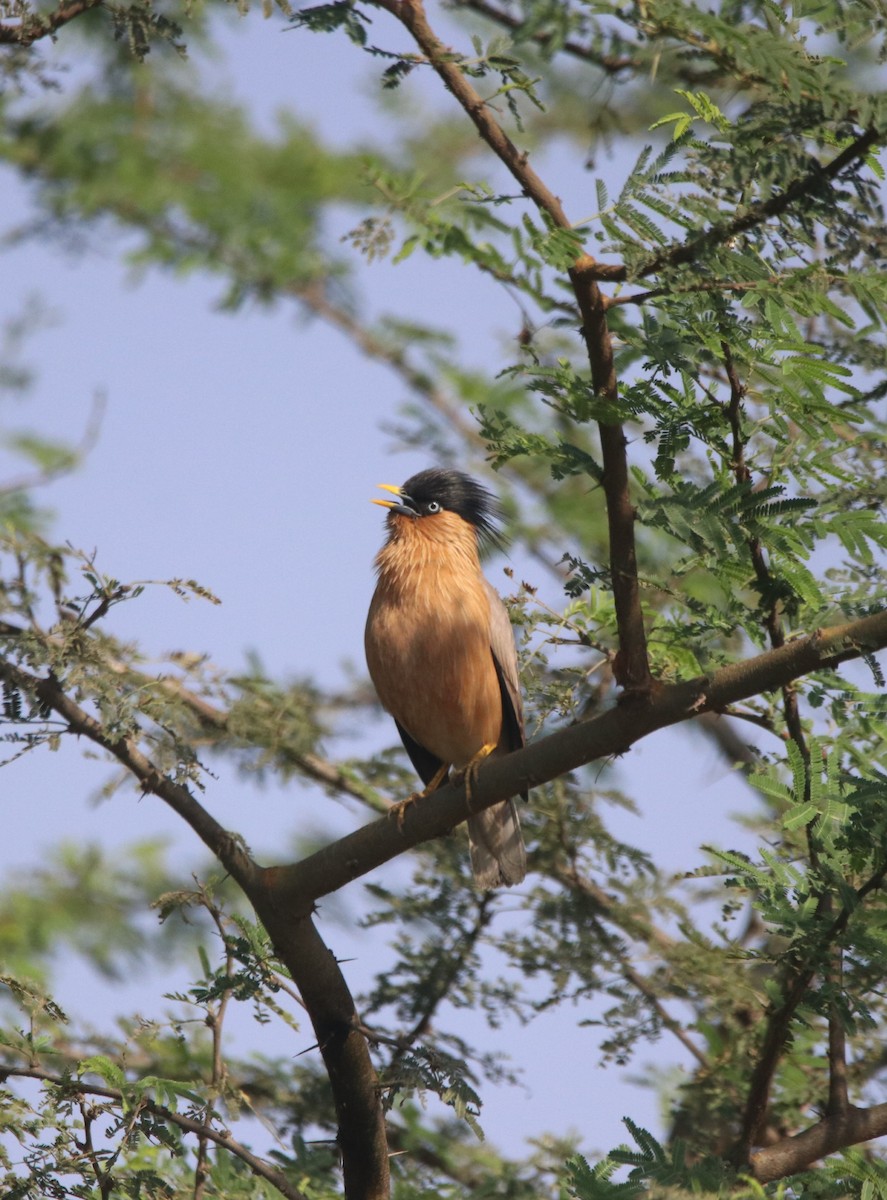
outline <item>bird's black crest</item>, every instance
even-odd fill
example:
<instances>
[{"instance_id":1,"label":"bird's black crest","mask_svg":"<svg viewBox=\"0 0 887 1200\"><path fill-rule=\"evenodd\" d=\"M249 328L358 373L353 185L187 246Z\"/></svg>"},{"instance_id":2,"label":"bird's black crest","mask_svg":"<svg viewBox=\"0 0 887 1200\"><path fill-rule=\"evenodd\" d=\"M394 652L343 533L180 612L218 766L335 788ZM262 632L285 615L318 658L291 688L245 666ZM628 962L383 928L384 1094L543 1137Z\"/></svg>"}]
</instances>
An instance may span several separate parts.
<instances>
[{"instance_id":1,"label":"bird's black crest","mask_svg":"<svg viewBox=\"0 0 887 1200\"><path fill-rule=\"evenodd\" d=\"M427 504L435 502L444 509L455 513L474 526L480 538L488 545L502 547L504 539L497 523L502 519L501 505L498 500L489 490L466 474L453 469L434 467L420 472L410 478L402 485L401 492L414 502L420 513L425 513Z\"/></svg>"}]
</instances>

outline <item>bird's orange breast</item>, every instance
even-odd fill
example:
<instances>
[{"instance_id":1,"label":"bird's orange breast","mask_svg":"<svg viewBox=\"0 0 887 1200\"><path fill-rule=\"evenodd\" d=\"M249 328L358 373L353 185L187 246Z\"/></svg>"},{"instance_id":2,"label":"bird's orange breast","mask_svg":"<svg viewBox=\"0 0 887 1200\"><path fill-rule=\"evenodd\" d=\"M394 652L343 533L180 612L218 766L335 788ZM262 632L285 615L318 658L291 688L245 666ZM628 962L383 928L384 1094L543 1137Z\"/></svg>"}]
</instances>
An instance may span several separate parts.
<instances>
[{"instance_id":1,"label":"bird's orange breast","mask_svg":"<svg viewBox=\"0 0 887 1200\"><path fill-rule=\"evenodd\" d=\"M449 512L432 518L397 518L392 536L377 558L379 579L369 612L365 637L368 668L382 703L412 738L446 764L463 767L484 745L500 742L503 706L490 643L490 608L472 531Z\"/></svg>"}]
</instances>

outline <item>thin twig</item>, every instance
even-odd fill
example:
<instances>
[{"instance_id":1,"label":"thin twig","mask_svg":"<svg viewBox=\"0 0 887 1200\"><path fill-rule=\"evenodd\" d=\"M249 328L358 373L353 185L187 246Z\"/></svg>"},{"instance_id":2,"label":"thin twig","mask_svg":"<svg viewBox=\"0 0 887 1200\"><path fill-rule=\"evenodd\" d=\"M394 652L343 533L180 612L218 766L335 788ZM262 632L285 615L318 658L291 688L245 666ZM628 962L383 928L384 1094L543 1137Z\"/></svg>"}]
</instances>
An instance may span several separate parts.
<instances>
[{"instance_id":1,"label":"thin twig","mask_svg":"<svg viewBox=\"0 0 887 1200\"><path fill-rule=\"evenodd\" d=\"M766 1121L770 1089L789 1034L791 1019L806 987L798 992L798 974L790 969L787 979L784 1003L771 1009L758 1060L751 1077L737 1155L739 1161L745 1161ZM742 427L744 390L729 342L724 338L721 344L730 394L727 410L732 440L732 468L737 484L751 485L752 475L745 456L745 441ZM776 650L785 645L784 627L773 591L773 580L760 539L753 535L746 540L762 601L767 604L762 615L771 645ZM797 747L804 764L804 802L808 804L811 792L811 759L799 707L796 687L792 680L782 687L783 713L789 737ZM843 1064L843 1030L835 1028L840 1023L833 1006L829 1019L830 1048L837 1054L840 1045L842 1067L840 1076L830 1085L840 1090L842 1079L846 1087L846 1070ZM818 847L813 822L807 826L808 853L812 873L816 874L818 863ZM819 899L818 910L820 917L827 918L831 910L831 897L823 894Z\"/></svg>"},{"instance_id":2,"label":"thin twig","mask_svg":"<svg viewBox=\"0 0 887 1200\"><path fill-rule=\"evenodd\" d=\"M685 265L695 261L704 250L727 243L742 234L785 212L801 199L837 178L846 168L864 159L872 148L884 139L884 132L869 128L826 165L816 167L767 200L749 207L745 212L729 221L714 224L701 234L662 252L641 265L632 274L632 278L644 278L657 273L664 268ZM627 278L627 271L623 268L622 280Z\"/></svg>"},{"instance_id":3,"label":"thin twig","mask_svg":"<svg viewBox=\"0 0 887 1200\"><path fill-rule=\"evenodd\" d=\"M558 49L580 60L598 67L607 74L616 75L628 70L637 70L641 65L640 60L632 56L624 55L606 55L583 43L569 38L558 44ZM457 0L456 7L472 11L514 32L521 32L524 22L519 18L485 0ZM545 49L554 37L543 30L532 34L532 40Z\"/></svg>"},{"instance_id":4,"label":"thin twig","mask_svg":"<svg viewBox=\"0 0 887 1200\"><path fill-rule=\"evenodd\" d=\"M231 988L227 987L213 1010L208 1010L206 1022L211 1031L212 1044L211 1074L208 1091L209 1097L203 1116L203 1126L210 1129L216 1116L214 1100L222 1091L225 1074L223 1051L223 1028L225 1015L231 998ZM203 1200L209 1172L208 1155L209 1140L203 1132L198 1139L198 1148L194 1179L193 1200ZM224 925L222 911L203 893L202 901L215 925L222 944L226 946L225 973L227 979L231 979L234 973L235 961Z\"/></svg>"},{"instance_id":5,"label":"thin twig","mask_svg":"<svg viewBox=\"0 0 887 1200\"><path fill-rule=\"evenodd\" d=\"M288 1200L305 1200L305 1194L289 1182L284 1173L254 1154L230 1135L214 1129L207 1129L202 1122L171 1110L144 1097L140 1101L141 1108L187 1133L205 1137L246 1164L254 1174L272 1185ZM57 1075L34 1066L22 1067L0 1065L0 1080L4 1081L10 1078L30 1078L51 1084L66 1094L77 1096L99 1096L121 1105L125 1098L121 1090L101 1085L93 1085L67 1075Z\"/></svg>"},{"instance_id":6,"label":"thin twig","mask_svg":"<svg viewBox=\"0 0 887 1200\"><path fill-rule=\"evenodd\" d=\"M98 392L94 397L85 429L79 442L61 463L30 474L19 476L0 485L0 496L27 491L46 485L72 472L83 463L94 447L98 439L106 402L104 394Z\"/></svg>"}]
</instances>

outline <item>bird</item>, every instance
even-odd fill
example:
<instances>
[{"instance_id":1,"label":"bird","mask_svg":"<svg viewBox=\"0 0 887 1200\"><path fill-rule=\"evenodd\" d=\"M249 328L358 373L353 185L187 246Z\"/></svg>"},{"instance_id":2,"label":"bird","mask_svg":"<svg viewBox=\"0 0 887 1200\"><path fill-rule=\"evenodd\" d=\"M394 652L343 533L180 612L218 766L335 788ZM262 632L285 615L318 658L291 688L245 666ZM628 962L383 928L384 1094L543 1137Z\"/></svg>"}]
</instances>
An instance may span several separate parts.
<instances>
[{"instance_id":1,"label":"bird","mask_svg":"<svg viewBox=\"0 0 887 1200\"><path fill-rule=\"evenodd\" d=\"M501 544L499 503L491 492L463 471L433 466L414 475L401 486L378 485L396 498L372 501L387 508L387 538L376 558L377 584L370 606L365 633L366 663L381 704L393 717L405 749L425 788L396 807L402 821L406 805L422 799L448 781L450 768L464 776L469 798L472 775L487 755L503 755L523 747L525 736L516 646L508 613L499 595L482 574L479 553L483 544ZM515 799L508 799L468 818L470 858L476 885L483 890L520 883L526 875L526 855Z\"/></svg>"}]
</instances>

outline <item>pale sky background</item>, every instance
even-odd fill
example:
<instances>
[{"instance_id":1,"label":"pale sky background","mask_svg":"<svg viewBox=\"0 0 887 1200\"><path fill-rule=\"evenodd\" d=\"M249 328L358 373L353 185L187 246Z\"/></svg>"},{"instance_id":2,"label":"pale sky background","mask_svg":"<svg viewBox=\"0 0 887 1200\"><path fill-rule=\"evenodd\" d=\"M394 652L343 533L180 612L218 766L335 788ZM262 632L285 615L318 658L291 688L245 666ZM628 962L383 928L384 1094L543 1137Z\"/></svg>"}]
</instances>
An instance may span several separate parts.
<instances>
[{"instance_id":1,"label":"pale sky background","mask_svg":"<svg viewBox=\"0 0 887 1200\"><path fill-rule=\"evenodd\" d=\"M161 588L115 610L109 629L139 639L147 654L183 649L207 652L215 663L236 671L254 649L273 676L314 676L325 686L343 683L348 663L363 674L362 627L373 586L372 559L381 541L383 514L368 502L378 482L400 482L431 460L413 449L403 453L381 427L396 417L405 389L385 368L364 359L336 332L297 320L293 309L214 311L223 288L218 280L150 272L136 285L120 259L121 239L110 238L105 250L73 259L54 247L31 244L0 254L0 321L14 315L36 293L58 314L58 323L29 341L24 358L37 369L37 383L27 404L0 414L6 426L75 442L82 436L97 389L108 397L100 437L82 470L43 489L38 499L57 512L53 536L98 553L98 567L122 581L193 577L213 590L224 603L182 602ZM524 1071L525 1090L482 1088L487 1102L480 1120L491 1141L519 1156L527 1136L579 1130L588 1152L623 1141L623 1113L662 1133L652 1092L639 1092L629 1082L655 1065L684 1061L669 1040L639 1051L629 1068L597 1070L598 1030L576 1026L596 1010L573 1009L487 1033L470 1013L457 1017L471 1040L513 1049L514 1063ZM378 131L379 115L367 95L381 68L344 39L290 32L256 14L228 21L222 40L228 58L210 68L220 95L247 101L264 129L283 106L343 145ZM184 869L201 857L195 837L159 800L125 791L97 809L89 799L111 770L67 744L56 754L29 755L0 774L4 824L0 871L28 872L60 838L81 838L112 846L157 835L169 838ZM620 762L618 782L642 804L643 817L613 816L615 831L653 852L666 867L685 870L701 843L748 844L725 817L755 802L706 742L687 733L665 732L645 741ZM358 282L373 312L411 313L419 320L458 311L458 335L473 363L497 362L501 341L518 330L518 312L502 292L459 265L415 256L405 263L364 265ZM239 830L266 862L284 857L296 834L329 823L345 832L366 817L299 783L259 789L220 763L201 800L225 826ZM127 987L98 979L76 962L61 963L57 996L64 1008L101 1022L103 1014L133 1009L155 1016L169 1008L160 995L186 982L182 971L154 971ZM345 971L357 991L387 954L372 934L348 935L322 916L320 930L340 958L354 958ZM575 218L594 210L593 179L582 171L581 155L553 157L549 178ZM253 1026L247 1014L237 1031L265 1053L297 1054L311 1044L310 1029L294 1043L285 1029ZM0 174L0 234L29 216L29 191L5 168ZM381 718L363 733L378 746L392 743L391 723ZM432 79L407 82L438 104L451 103ZM341 895L347 910L361 912L364 886L358 881ZM399 864L388 864L370 879L405 878ZM599 169L621 175L625 164L599 159ZM493 583L501 582L501 559L488 570ZM348 754L344 738L330 753ZM381 21L373 37L386 45Z\"/></svg>"}]
</instances>

